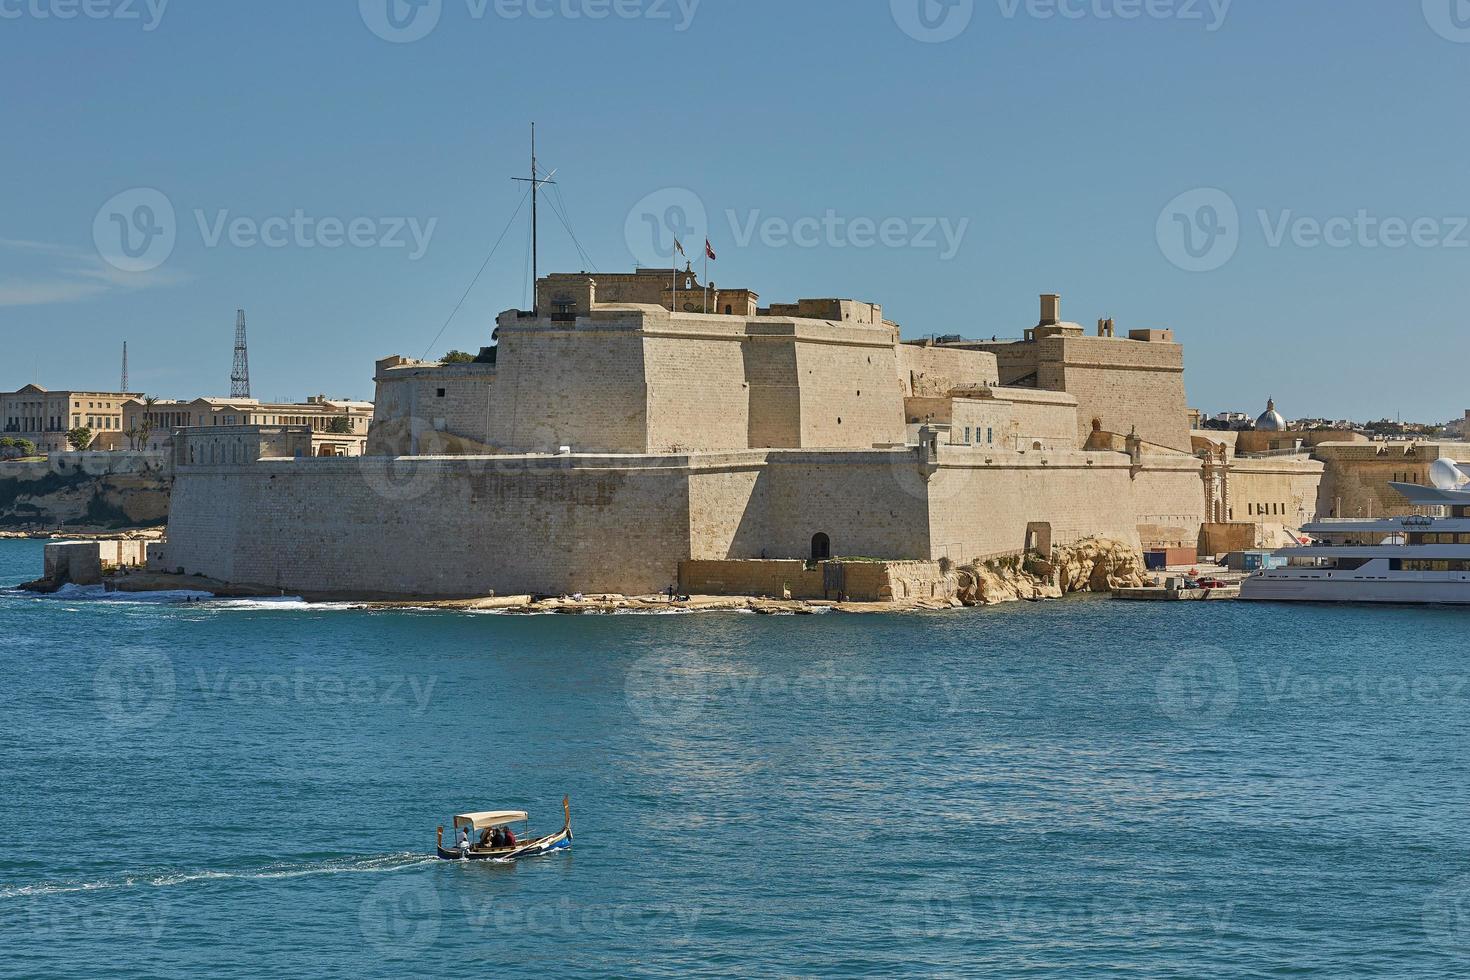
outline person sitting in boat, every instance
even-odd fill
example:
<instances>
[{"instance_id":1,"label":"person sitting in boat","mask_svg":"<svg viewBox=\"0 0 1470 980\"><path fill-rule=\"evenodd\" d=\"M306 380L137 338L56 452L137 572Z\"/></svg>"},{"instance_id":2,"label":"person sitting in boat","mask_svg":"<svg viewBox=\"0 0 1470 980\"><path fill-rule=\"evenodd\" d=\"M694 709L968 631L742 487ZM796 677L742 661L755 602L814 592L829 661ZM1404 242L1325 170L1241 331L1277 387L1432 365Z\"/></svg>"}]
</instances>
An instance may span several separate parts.
<instances>
[{"instance_id":1,"label":"person sitting in boat","mask_svg":"<svg viewBox=\"0 0 1470 980\"><path fill-rule=\"evenodd\" d=\"M483 849L496 846L494 843L495 830L491 829L487 829L481 835L479 841L479 847Z\"/></svg>"},{"instance_id":2,"label":"person sitting in boat","mask_svg":"<svg viewBox=\"0 0 1470 980\"><path fill-rule=\"evenodd\" d=\"M461 828L458 846L458 850L465 851L470 850L470 837L468 828Z\"/></svg>"},{"instance_id":3,"label":"person sitting in boat","mask_svg":"<svg viewBox=\"0 0 1470 980\"><path fill-rule=\"evenodd\" d=\"M517 840L516 836L511 828L507 827L503 829L502 842L502 846L509 848L513 848L517 846Z\"/></svg>"}]
</instances>

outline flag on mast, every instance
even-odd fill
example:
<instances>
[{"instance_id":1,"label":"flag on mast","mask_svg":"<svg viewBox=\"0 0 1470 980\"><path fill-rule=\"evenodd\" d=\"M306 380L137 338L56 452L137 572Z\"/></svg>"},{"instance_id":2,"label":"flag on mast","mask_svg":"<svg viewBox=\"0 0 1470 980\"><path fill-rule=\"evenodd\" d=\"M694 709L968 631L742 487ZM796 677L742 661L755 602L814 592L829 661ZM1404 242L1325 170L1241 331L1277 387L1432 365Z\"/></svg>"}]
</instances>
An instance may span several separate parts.
<instances>
[{"instance_id":1,"label":"flag on mast","mask_svg":"<svg viewBox=\"0 0 1470 980\"><path fill-rule=\"evenodd\" d=\"M706 256L709 260L713 261L717 260L717 256L711 245L710 241L706 238L705 248Z\"/></svg>"},{"instance_id":2,"label":"flag on mast","mask_svg":"<svg viewBox=\"0 0 1470 980\"><path fill-rule=\"evenodd\" d=\"M678 254L683 255L687 258L687 254L682 244L676 236L674 242L675 248Z\"/></svg>"}]
</instances>

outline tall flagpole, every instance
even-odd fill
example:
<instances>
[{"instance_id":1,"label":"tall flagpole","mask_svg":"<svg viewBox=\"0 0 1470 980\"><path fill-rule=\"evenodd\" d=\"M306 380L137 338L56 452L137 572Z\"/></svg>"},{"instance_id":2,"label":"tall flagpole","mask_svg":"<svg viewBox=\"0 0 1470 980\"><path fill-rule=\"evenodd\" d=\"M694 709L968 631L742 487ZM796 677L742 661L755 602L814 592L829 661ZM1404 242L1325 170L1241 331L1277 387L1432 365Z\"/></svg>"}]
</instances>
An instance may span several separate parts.
<instances>
[{"instance_id":1,"label":"tall flagpole","mask_svg":"<svg viewBox=\"0 0 1470 980\"><path fill-rule=\"evenodd\" d=\"M709 254L710 248L708 238L705 243L704 258L704 277L706 281L705 286L704 310L705 314L709 314L709 307L710 285L708 277Z\"/></svg>"}]
</instances>

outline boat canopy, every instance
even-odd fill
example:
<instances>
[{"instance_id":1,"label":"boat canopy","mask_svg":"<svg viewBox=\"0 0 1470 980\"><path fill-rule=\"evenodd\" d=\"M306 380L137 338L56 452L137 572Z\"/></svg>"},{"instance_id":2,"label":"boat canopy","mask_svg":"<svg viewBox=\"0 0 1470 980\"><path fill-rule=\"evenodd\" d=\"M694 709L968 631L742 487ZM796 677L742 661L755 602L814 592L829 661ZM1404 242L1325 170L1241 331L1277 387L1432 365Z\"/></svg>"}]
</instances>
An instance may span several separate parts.
<instances>
[{"instance_id":1,"label":"boat canopy","mask_svg":"<svg viewBox=\"0 0 1470 980\"><path fill-rule=\"evenodd\" d=\"M529 820L529 815L523 811L494 811L459 815L455 816L454 825L456 829L471 829L475 831L480 831L504 826Z\"/></svg>"}]
</instances>

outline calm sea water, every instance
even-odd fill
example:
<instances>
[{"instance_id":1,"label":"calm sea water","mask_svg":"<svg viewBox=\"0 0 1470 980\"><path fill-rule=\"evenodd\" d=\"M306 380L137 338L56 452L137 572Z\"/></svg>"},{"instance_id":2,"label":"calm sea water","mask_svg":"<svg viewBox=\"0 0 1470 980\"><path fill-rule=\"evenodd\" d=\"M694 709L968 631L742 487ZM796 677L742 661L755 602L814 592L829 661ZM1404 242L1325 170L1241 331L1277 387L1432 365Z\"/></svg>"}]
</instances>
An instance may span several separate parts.
<instances>
[{"instance_id":1,"label":"calm sea water","mask_svg":"<svg viewBox=\"0 0 1470 980\"><path fill-rule=\"evenodd\" d=\"M1091 599L937 615L780 617L729 615L560 618L372 611L277 604L0 597L0 974L391 976L404 973L528 976L1427 976L1470 975L1470 679L1466 614L1443 610L1251 607L1234 604L1133 605ZM574 851L508 867L429 861L436 827L466 808L527 808L539 830L557 827L561 796L573 798ZM0 541L0 584L37 574L40 544Z\"/></svg>"}]
</instances>

